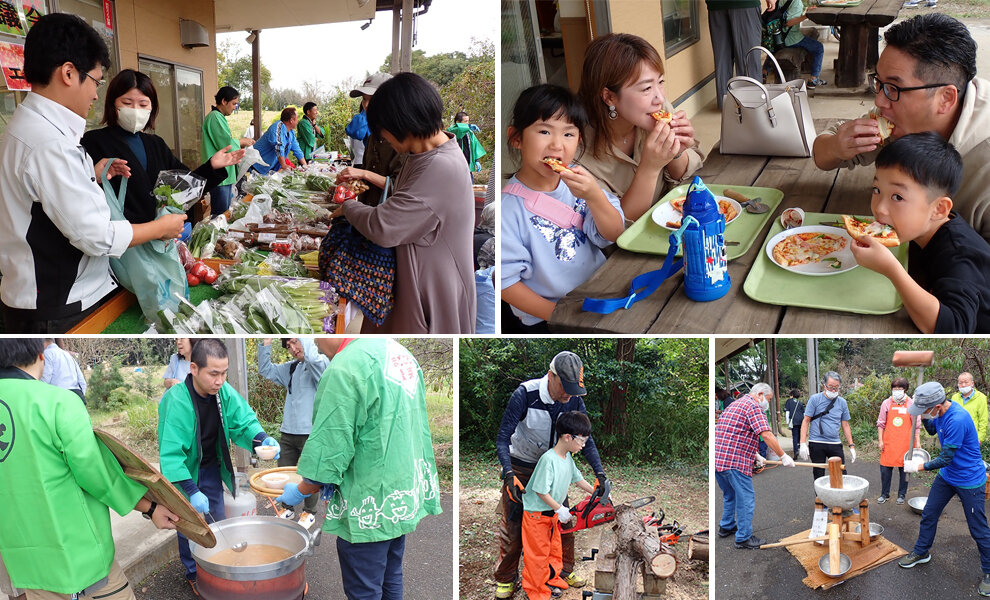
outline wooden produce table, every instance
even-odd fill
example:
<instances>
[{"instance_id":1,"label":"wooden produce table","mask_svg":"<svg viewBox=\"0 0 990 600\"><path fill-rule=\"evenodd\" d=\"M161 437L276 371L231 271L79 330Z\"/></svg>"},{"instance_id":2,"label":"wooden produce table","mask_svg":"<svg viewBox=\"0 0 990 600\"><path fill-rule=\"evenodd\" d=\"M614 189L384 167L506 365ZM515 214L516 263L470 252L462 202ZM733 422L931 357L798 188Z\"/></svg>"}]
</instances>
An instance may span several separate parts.
<instances>
[{"instance_id":1,"label":"wooden produce table","mask_svg":"<svg viewBox=\"0 0 990 600\"><path fill-rule=\"evenodd\" d=\"M555 333L714 334L750 334L764 333L836 335L858 334L919 333L903 307L894 314L868 315L761 303L750 299L742 289L751 268L763 252L767 233L784 208L799 207L807 212L859 214L870 215L870 199L874 169L867 167L845 170L821 171L810 158L772 158L736 155L724 156L714 150L699 174L706 183L777 188L784 192L784 198L749 250L742 256L727 263L732 286L726 296L712 302L696 302L687 298L683 290L683 271L669 278L650 296L625 309L606 315L583 311L581 307L585 298L621 297L627 293L631 279L640 274L661 268L664 257L617 249L590 279L560 300L549 321L549 328ZM843 294L843 289L830 289L830 277L820 277L822 294ZM821 131L831 124L828 120L816 120L816 129Z\"/></svg>"},{"instance_id":2,"label":"wooden produce table","mask_svg":"<svg viewBox=\"0 0 990 600\"><path fill-rule=\"evenodd\" d=\"M839 31L839 49L835 67L835 86L840 87L861 87L865 85L868 62L874 66L877 58L874 38L880 28L888 25L895 20L904 0L863 0L858 6L839 8L818 6L806 13L809 20L818 25L835 26Z\"/></svg>"}]
</instances>

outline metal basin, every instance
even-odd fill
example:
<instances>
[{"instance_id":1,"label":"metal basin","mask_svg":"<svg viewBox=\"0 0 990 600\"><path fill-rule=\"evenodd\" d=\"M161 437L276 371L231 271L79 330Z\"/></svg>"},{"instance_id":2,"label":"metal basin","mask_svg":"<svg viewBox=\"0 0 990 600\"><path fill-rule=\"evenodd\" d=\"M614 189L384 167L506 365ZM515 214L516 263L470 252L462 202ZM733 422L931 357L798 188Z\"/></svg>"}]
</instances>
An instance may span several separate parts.
<instances>
[{"instance_id":1,"label":"metal basin","mask_svg":"<svg viewBox=\"0 0 990 600\"><path fill-rule=\"evenodd\" d=\"M914 448L914 449L905 453L904 458L905 461L911 460L912 458L917 459L922 459L922 461L926 463L932 460L929 452L921 448Z\"/></svg>"},{"instance_id":2,"label":"metal basin","mask_svg":"<svg viewBox=\"0 0 990 600\"><path fill-rule=\"evenodd\" d=\"M922 514L924 509L927 502L927 496L917 496L919 497L914 497L907 500L907 503L911 510L917 514Z\"/></svg>"},{"instance_id":3,"label":"metal basin","mask_svg":"<svg viewBox=\"0 0 990 600\"><path fill-rule=\"evenodd\" d=\"M818 564L820 570L826 575L833 578L839 578L848 573L851 567L851 560L846 554L840 554L840 572L836 574L831 573L829 570L829 555L827 552L819 559Z\"/></svg>"},{"instance_id":4,"label":"metal basin","mask_svg":"<svg viewBox=\"0 0 990 600\"><path fill-rule=\"evenodd\" d=\"M859 506L860 502L866 497L869 489L869 482L865 478L849 475L843 475L843 489L835 489L830 486L830 477L826 475L815 480L814 485L815 492L824 504L830 507L839 507L845 509L851 509Z\"/></svg>"},{"instance_id":5,"label":"metal basin","mask_svg":"<svg viewBox=\"0 0 990 600\"><path fill-rule=\"evenodd\" d=\"M870 539L873 540L875 539L884 532L884 528L881 524L874 522L869 522L869 529ZM854 532L858 534L861 528L859 523L855 523Z\"/></svg>"},{"instance_id":6,"label":"metal basin","mask_svg":"<svg viewBox=\"0 0 990 600\"><path fill-rule=\"evenodd\" d=\"M274 517L262 516L247 516L228 519L210 525L219 543L213 548L206 548L190 542L191 553L198 566L198 585L201 596L206 600L299 600L303 597L305 588L305 558L313 554L315 546L319 544L320 532L318 528L313 534L296 522ZM230 547L225 541L232 545L245 540L248 544L264 544L281 547L293 553L287 558L273 563L251 566L231 566L212 562L210 557Z\"/></svg>"}]
</instances>

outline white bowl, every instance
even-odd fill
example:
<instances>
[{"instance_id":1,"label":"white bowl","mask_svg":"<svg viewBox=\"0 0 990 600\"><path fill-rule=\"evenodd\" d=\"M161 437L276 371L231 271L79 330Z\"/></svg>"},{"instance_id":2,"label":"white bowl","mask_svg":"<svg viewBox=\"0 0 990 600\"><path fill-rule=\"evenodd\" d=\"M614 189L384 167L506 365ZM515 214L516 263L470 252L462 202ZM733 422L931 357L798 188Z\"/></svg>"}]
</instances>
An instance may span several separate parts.
<instances>
[{"instance_id":1,"label":"white bowl","mask_svg":"<svg viewBox=\"0 0 990 600\"><path fill-rule=\"evenodd\" d=\"M260 478L266 487L279 490L283 489L290 479L290 475L284 473L277 472L273 473L269 473L261 476Z\"/></svg>"},{"instance_id":2,"label":"white bowl","mask_svg":"<svg viewBox=\"0 0 990 600\"><path fill-rule=\"evenodd\" d=\"M785 209L781 212L780 219L781 224L785 229L800 227L804 224L805 213L802 208L793 207Z\"/></svg>"},{"instance_id":3,"label":"white bowl","mask_svg":"<svg viewBox=\"0 0 990 600\"><path fill-rule=\"evenodd\" d=\"M278 452L277 448L273 446L255 446L255 452L259 458L266 460L271 460L275 457Z\"/></svg>"}]
</instances>

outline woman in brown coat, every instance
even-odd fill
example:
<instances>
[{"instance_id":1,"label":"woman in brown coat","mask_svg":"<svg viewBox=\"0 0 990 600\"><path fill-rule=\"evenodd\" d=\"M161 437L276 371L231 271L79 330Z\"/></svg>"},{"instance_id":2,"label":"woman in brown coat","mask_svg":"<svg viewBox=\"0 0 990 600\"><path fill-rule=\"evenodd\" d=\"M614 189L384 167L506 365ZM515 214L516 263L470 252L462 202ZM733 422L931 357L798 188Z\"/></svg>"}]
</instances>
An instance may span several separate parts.
<instances>
[{"instance_id":1,"label":"woman in brown coat","mask_svg":"<svg viewBox=\"0 0 990 600\"><path fill-rule=\"evenodd\" d=\"M373 207L352 201L345 201L340 212L365 237L382 247L395 247L396 267L393 308L380 327L366 320L361 332L399 334L438 333L446 334L475 333L476 300L473 264L474 205L471 177L462 154L453 136L443 131L443 107L441 97L430 83L414 73L401 73L381 85L366 108L371 135L383 137L397 152L409 154L394 184L394 192L378 206Z\"/></svg>"}]
</instances>

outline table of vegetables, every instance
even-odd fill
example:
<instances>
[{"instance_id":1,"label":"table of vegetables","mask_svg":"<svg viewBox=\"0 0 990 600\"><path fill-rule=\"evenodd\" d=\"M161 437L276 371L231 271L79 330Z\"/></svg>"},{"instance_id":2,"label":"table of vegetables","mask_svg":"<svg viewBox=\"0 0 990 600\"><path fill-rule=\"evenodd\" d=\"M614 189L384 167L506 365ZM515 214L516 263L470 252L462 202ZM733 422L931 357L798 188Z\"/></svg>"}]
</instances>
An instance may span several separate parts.
<instances>
[{"instance_id":1,"label":"table of vegetables","mask_svg":"<svg viewBox=\"0 0 990 600\"><path fill-rule=\"evenodd\" d=\"M188 240L178 243L178 254L187 274L189 296L178 298L178 308L162 308L151 328L158 333L278 334L335 332L340 301L332 286L318 279L317 257L321 240L329 230L331 213L337 205L333 202L338 164L311 163L308 168L264 176L249 175L242 188L244 196L234 200L227 214L196 223ZM106 329L106 333L133 331L133 316L129 323L126 312Z\"/></svg>"}]
</instances>

